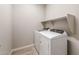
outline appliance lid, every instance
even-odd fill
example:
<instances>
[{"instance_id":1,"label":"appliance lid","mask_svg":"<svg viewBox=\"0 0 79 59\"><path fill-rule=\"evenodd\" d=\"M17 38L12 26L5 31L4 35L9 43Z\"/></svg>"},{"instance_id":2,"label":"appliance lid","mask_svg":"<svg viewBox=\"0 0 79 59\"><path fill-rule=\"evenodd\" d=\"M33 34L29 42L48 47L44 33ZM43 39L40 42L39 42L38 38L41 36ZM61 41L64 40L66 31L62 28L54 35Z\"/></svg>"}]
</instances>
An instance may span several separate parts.
<instances>
[{"instance_id":1,"label":"appliance lid","mask_svg":"<svg viewBox=\"0 0 79 59\"><path fill-rule=\"evenodd\" d=\"M41 34L48 38L52 38L57 36L62 35L62 34L50 31L46 30L42 31L40 31L40 35Z\"/></svg>"}]
</instances>

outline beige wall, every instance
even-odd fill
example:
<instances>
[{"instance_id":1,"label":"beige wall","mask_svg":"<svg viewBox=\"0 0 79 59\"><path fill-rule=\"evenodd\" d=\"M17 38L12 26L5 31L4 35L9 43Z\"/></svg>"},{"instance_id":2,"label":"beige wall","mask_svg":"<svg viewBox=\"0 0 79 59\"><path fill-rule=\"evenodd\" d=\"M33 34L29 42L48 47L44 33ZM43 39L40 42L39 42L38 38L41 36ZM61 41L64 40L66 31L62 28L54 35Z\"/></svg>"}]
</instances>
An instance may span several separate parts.
<instances>
[{"instance_id":1,"label":"beige wall","mask_svg":"<svg viewBox=\"0 0 79 59\"><path fill-rule=\"evenodd\" d=\"M13 5L13 48L15 48L25 46L33 43L33 31L41 28L41 26L40 21L44 19L44 15L45 9L44 5L31 5L33 4L28 5L24 4L26 5Z\"/></svg>"},{"instance_id":2,"label":"beige wall","mask_svg":"<svg viewBox=\"0 0 79 59\"><path fill-rule=\"evenodd\" d=\"M11 10L12 10L11 5L1 5L0 3L0 54L9 54L9 53L11 49L11 47L12 43L11 45L12 41L11 43L12 37L12 22L11 15L12 17Z\"/></svg>"}]
</instances>

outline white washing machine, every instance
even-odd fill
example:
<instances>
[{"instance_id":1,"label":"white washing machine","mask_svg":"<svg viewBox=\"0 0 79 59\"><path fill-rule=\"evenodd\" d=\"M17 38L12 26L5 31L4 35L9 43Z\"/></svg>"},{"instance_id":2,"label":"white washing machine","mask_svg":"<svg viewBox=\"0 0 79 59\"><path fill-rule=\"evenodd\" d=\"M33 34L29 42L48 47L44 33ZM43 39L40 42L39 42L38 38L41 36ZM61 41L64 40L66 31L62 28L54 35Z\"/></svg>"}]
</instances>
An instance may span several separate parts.
<instances>
[{"instance_id":1,"label":"white washing machine","mask_svg":"<svg viewBox=\"0 0 79 59\"><path fill-rule=\"evenodd\" d=\"M34 43L35 41L35 47L39 55L66 55L67 53L67 35L65 31L56 29L52 29L50 32L50 30L36 31L35 32L35 38Z\"/></svg>"}]
</instances>

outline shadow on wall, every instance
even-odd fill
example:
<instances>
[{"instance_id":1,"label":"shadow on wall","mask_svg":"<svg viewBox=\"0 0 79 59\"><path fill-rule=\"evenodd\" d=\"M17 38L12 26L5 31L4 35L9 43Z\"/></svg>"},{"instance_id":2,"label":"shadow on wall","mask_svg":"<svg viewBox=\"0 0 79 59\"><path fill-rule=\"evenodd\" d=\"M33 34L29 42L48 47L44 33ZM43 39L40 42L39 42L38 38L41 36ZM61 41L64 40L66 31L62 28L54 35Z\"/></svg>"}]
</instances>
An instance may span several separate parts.
<instances>
[{"instance_id":1,"label":"shadow on wall","mask_svg":"<svg viewBox=\"0 0 79 59\"><path fill-rule=\"evenodd\" d=\"M69 37L68 40L68 55L79 55L79 40L77 40L77 39L73 37Z\"/></svg>"}]
</instances>

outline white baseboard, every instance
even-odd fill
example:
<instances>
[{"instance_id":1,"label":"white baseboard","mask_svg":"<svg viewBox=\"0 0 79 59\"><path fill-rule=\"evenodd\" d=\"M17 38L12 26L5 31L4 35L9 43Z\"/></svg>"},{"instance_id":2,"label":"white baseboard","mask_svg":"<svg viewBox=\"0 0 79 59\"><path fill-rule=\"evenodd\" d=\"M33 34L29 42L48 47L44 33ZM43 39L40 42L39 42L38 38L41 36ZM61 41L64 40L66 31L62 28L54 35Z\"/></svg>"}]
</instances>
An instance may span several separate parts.
<instances>
[{"instance_id":1,"label":"white baseboard","mask_svg":"<svg viewBox=\"0 0 79 59\"><path fill-rule=\"evenodd\" d=\"M20 51L24 51L24 49L28 50L30 48L34 47L34 44L31 44L29 45L17 48L11 50L10 54L11 54L15 53L19 51L20 53Z\"/></svg>"}]
</instances>

